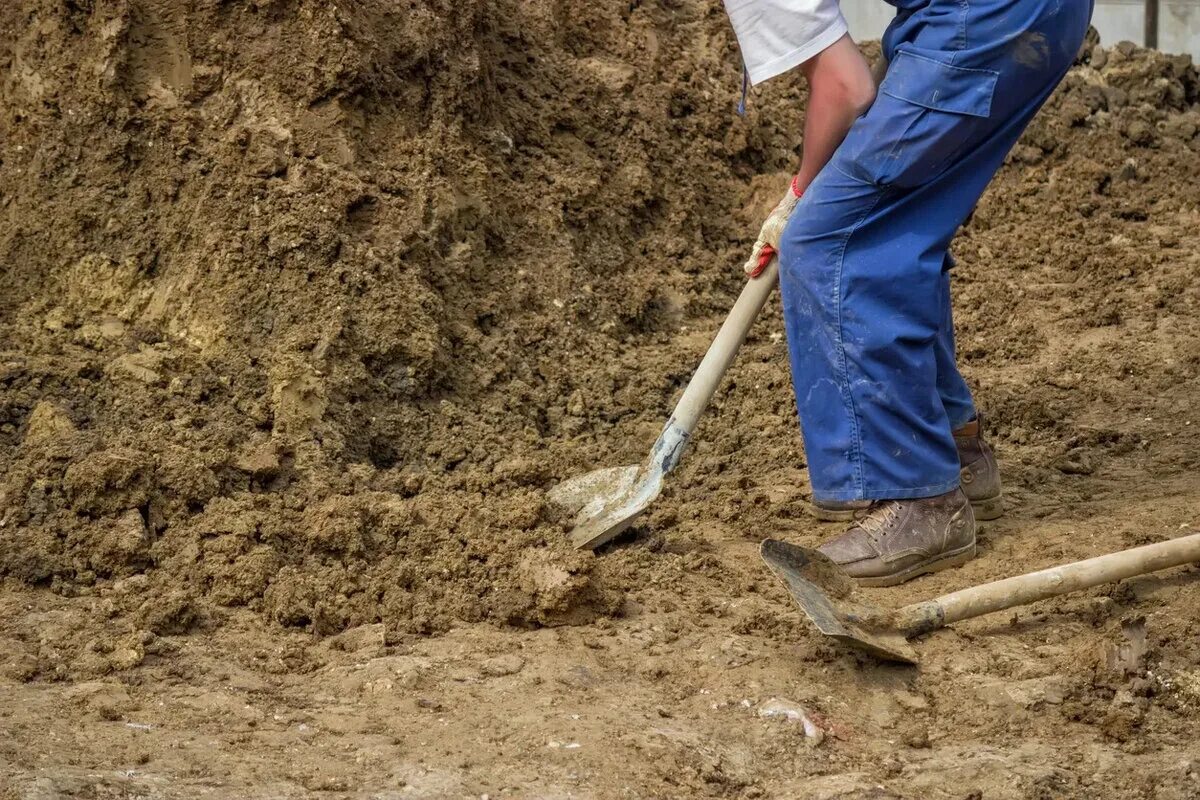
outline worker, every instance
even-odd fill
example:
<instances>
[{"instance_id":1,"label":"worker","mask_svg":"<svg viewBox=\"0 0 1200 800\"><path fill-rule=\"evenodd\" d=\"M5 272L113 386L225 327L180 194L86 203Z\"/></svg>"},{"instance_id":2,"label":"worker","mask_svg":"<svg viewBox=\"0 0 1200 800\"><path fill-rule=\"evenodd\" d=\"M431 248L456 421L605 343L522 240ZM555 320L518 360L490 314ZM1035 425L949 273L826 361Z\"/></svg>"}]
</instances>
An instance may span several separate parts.
<instances>
[{"instance_id":1,"label":"worker","mask_svg":"<svg viewBox=\"0 0 1200 800\"><path fill-rule=\"evenodd\" d=\"M891 0L898 12L882 37L882 66L873 73L853 41L836 0L724 0L745 62L745 81L753 85L800 66L809 84L801 164L784 198L766 220L745 271L754 276L778 257L785 327L815 511L820 517L853 519L846 531L819 548L846 572L866 585L890 585L967 561L975 554L976 517L994 518L1001 513L1000 472L982 435L979 415L956 365L949 283L949 242L1033 116L1064 76L1082 44L1092 12L1092 0Z\"/></svg>"}]
</instances>

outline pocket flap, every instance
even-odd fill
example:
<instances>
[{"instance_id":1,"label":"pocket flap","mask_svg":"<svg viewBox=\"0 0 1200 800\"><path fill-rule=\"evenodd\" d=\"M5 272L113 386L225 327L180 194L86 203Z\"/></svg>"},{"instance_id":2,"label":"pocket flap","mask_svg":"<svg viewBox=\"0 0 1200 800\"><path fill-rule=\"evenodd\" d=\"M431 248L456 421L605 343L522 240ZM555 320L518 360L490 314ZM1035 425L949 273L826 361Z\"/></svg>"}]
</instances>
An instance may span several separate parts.
<instances>
[{"instance_id":1,"label":"pocket flap","mask_svg":"<svg viewBox=\"0 0 1200 800\"><path fill-rule=\"evenodd\" d=\"M880 91L892 97L934 110L980 117L989 117L993 94L999 73L991 70L958 67L918 55L906 50L897 51L880 86Z\"/></svg>"}]
</instances>

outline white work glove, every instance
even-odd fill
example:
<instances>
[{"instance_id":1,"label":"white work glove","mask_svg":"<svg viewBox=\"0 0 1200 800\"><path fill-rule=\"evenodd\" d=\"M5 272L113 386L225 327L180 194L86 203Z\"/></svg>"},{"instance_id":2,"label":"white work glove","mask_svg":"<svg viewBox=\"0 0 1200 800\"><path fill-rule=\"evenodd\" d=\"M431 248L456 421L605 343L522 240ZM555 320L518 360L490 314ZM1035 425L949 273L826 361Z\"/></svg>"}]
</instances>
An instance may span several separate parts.
<instances>
[{"instance_id":1,"label":"white work glove","mask_svg":"<svg viewBox=\"0 0 1200 800\"><path fill-rule=\"evenodd\" d=\"M744 266L744 270L750 278L757 277L777 255L779 242L785 227L802 194L797 183L798 175L792 182L785 196L768 216L755 243L750 257Z\"/></svg>"}]
</instances>

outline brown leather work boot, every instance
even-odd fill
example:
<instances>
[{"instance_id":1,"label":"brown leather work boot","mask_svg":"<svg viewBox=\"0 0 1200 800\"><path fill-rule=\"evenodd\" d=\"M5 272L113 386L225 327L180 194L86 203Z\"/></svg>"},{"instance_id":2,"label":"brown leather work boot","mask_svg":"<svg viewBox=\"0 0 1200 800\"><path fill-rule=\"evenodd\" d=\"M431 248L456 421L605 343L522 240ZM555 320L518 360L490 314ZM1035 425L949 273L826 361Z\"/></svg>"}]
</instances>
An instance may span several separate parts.
<instances>
[{"instance_id":1,"label":"brown leather work boot","mask_svg":"<svg viewBox=\"0 0 1200 800\"><path fill-rule=\"evenodd\" d=\"M961 488L932 498L880 501L841 535L820 546L819 550L835 562L850 576L865 586L889 586L901 583L921 575L960 565L974 557L976 548L975 523L971 505Z\"/></svg>"},{"instance_id":2,"label":"brown leather work boot","mask_svg":"<svg viewBox=\"0 0 1200 800\"><path fill-rule=\"evenodd\" d=\"M960 463L960 485L972 505L976 520L985 521L996 519L1003 515L1003 500L999 467L990 446L983 440L981 416L977 417L953 432Z\"/></svg>"},{"instance_id":3,"label":"brown leather work boot","mask_svg":"<svg viewBox=\"0 0 1200 800\"><path fill-rule=\"evenodd\" d=\"M960 460L960 486L972 504L976 520L987 521L996 519L1003 515L1003 503L999 468L990 446L983 440L981 432L981 420L979 416L952 432ZM814 501L810 504L812 512L817 519L825 521L847 521L855 519L872 506L871 500L835 501Z\"/></svg>"}]
</instances>

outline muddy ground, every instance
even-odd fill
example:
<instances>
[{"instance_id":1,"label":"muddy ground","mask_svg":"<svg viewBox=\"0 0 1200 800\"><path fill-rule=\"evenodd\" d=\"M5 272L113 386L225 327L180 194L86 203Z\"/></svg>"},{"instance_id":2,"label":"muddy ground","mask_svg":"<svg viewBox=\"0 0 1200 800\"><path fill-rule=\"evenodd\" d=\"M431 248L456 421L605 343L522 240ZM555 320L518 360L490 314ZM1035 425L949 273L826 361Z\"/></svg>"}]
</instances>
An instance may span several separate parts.
<instances>
[{"instance_id":1,"label":"muddy ground","mask_svg":"<svg viewBox=\"0 0 1200 800\"><path fill-rule=\"evenodd\" d=\"M0 798L466 797L1183 798L1200 796L1200 569L1184 568L958 625L920 641L921 667L882 666L814 636L754 553L766 534L813 545L836 530L812 520L777 303L772 301L704 420L692 451L645 523L597 555L573 552L544 491L582 470L640 461L741 285L738 263L797 160L804 88L793 76L754 91L747 118L734 115L740 62L720 4L486 0L410 4L192 0L20 0L0 13ZM1040 566L1185 534L1200 524L1200 78L1188 59L1093 43L1006 165L953 247L961 360L990 424L1007 483L1008 515L984 528L974 563L870 596L889 606ZM821 734L766 711L776 699L804 707Z\"/></svg>"}]
</instances>

